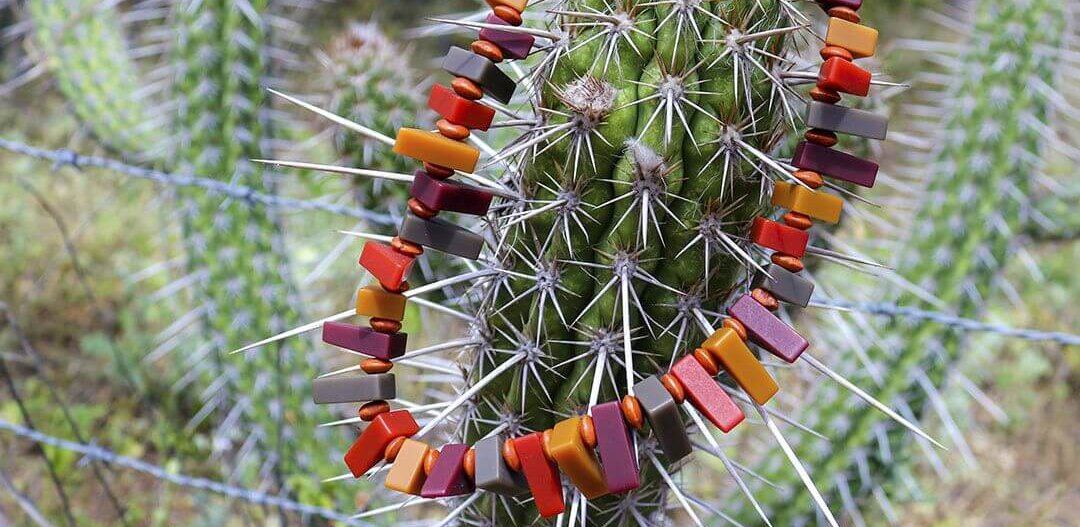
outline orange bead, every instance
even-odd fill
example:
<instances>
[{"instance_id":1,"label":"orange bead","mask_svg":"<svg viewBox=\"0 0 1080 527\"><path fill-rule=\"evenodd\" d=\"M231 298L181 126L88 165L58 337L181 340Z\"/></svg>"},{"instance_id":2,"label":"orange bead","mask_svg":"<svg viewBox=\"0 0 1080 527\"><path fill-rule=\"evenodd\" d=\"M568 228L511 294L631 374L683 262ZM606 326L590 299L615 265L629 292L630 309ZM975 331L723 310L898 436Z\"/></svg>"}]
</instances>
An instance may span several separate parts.
<instances>
[{"instance_id":1,"label":"orange bead","mask_svg":"<svg viewBox=\"0 0 1080 527\"><path fill-rule=\"evenodd\" d=\"M409 210L416 216L425 219L430 219L434 217L438 214L438 211L431 209L415 198L410 198L407 202Z\"/></svg>"},{"instance_id":2,"label":"orange bead","mask_svg":"<svg viewBox=\"0 0 1080 527\"><path fill-rule=\"evenodd\" d=\"M669 373L665 373L660 377L660 381L672 397L678 404L682 404L685 400L685 391L678 379Z\"/></svg>"},{"instance_id":3,"label":"orange bead","mask_svg":"<svg viewBox=\"0 0 1080 527\"><path fill-rule=\"evenodd\" d=\"M722 322L722 327L733 330L741 340L745 341L748 337L746 328L741 322L734 318L728 317Z\"/></svg>"},{"instance_id":4,"label":"orange bead","mask_svg":"<svg viewBox=\"0 0 1080 527\"><path fill-rule=\"evenodd\" d=\"M469 137L470 131L467 127L455 124L445 119L439 119L436 123L436 127L440 134L446 137L454 140L461 141Z\"/></svg>"},{"instance_id":5,"label":"orange bead","mask_svg":"<svg viewBox=\"0 0 1080 527\"><path fill-rule=\"evenodd\" d=\"M486 0L486 3L493 9L497 8L501 6L506 6L514 9L519 12L523 12L526 8L529 0Z\"/></svg>"},{"instance_id":6,"label":"orange bead","mask_svg":"<svg viewBox=\"0 0 1080 527\"><path fill-rule=\"evenodd\" d=\"M483 96L483 91L476 83L469 79L462 77L457 77L451 82L451 86L458 95L464 98L472 100L480 100Z\"/></svg>"},{"instance_id":7,"label":"orange bead","mask_svg":"<svg viewBox=\"0 0 1080 527\"><path fill-rule=\"evenodd\" d=\"M771 257L771 261L776 264L793 273L801 272L804 268L804 264L801 259L793 256L780 253L774 253Z\"/></svg>"},{"instance_id":8,"label":"orange bead","mask_svg":"<svg viewBox=\"0 0 1080 527\"><path fill-rule=\"evenodd\" d=\"M466 172L472 172L476 167L480 154L478 149L470 145L444 137L436 133L413 128L399 128L393 147L394 153L416 159L422 162L427 162Z\"/></svg>"},{"instance_id":9,"label":"orange bead","mask_svg":"<svg viewBox=\"0 0 1080 527\"><path fill-rule=\"evenodd\" d=\"M788 209L793 212L832 224L838 223L841 217L843 206L843 199L825 192L812 190L793 183L777 182L774 187L771 203L776 206ZM789 223L792 227L801 228ZM787 223L787 214L784 221Z\"/></svg>"},{"instance_id":10,"label":"orange bead","mask_svg":"<svg viewBox=\"0 0 1080 527\"><path fill-rule=\"evenodd\" d=\"M499 18L511 25L516 26L520 26L523 22L521 12L509 6L503 5L493 8L493 13Z\"/></svg>"},{"instance_id":11,"label":"orange bead","mask_svg":"<svg viewBox=\"0 0 1080 527\"><path fill-rule=\"evenodd\" d=\"M374 358L368 358L361 361L360 364L361 369L366 373L371 374L379 374L389 372L393 367L393 363L386 360Z\"/></svg>"},{"instance_id":12,"label":"orange bead","mask_svg":"<svg viewBox=\"0 0 1080 527\"><path fill-rule=\"evenodd\" d=\"M388 444L384 452L384 459L388 462L393 462L396 458L406 438L407 437L397 437Z\"/></svg>"},{"instance_id":13,"label":"orange bead","mask_svg":"<svg viewBox=\"0 0 1080 527\"><path fill-rule=\"evenodd\" d=\"M831 90L827 90L816 86L811 89L809 93L812 98L817 101L829 104L835 104L841 100L841 97L838 92Z\"/></svg>"},{"instance_id":14,"label":"orange bead","mask_svg":"<svg viewBox=\"0 0 1080 527\"><path fill-rule=\"evenodd\" d=\"M756 288L751 291L751 297L764 307L770 311L775 311L779 309L779 302L772 294L765 290L760 288Z\"/></svg>"},{"instance_id":15,"label":"orange bead","mask_svg":"<svg viewBox=\"0 0 1080 527\"><path fill-rule=\"evenodd\" d=\"M423 469L425 474L430 474L432 471L440 455L440 451L436 449L429 449L424 459L423 465Z\"/></svg>"},{"instance_id":16,"label":"orange bead","mask_svg":"<svg viewBox=\"0 0 1080 527\"><path fill-rule=\"evenodd\" d=\"M710 353L706 350L702 348L698 348L693 352L693 356L706 372L711 376L716 376L719 372L719 367Z\"/></svg>"},{"instance_id":17,"label":"orange bead","mask_svg":"<svg viewBox=\"0 0 1080 527\"><path fill-rule=\"evenodd\" d=\"M400 448L392 466L387 474L384 484L389 489L412 495L418 495L426 478L426 474L424 471L425 461L431 448L422 442L406 439Z\"/></svg>"},{"instance_id":18,"label":"orange bead","mask_svg":"<svg viewBox=\"0 0 1080 527\"><path fill-rule=\"evenodd\" d=\"M473 52L486 58L495 63L498 63L504 60L502 52L495 44L485 40L477 40L470 43L470 48Z\"/></svg>"},{"instance_id":19,"label":"orange bead","mask_svg":"<svg viewBox=\"0 0 1080 527\"><path fill-rule=\"evenodd\" d=\"M824 179L819 173L807 170L798 170L793 173L794 177L804 184L812 189L816 189L824 186Z\"/></svg>"},{"instance_id":20,"label":"orange bead","mask_svg":"<svg viewBox=\"0 0 1080 527\"><path fill-rule=\"evenodd\" d=\"M879 35L878 30L859 24L857 20L851 21L838 17L832 17L829 22L829 26L826 38L826 45L840 47L849 51L855 59L869 57L875 54Z\"/></svg>"},{"instance_id":21,"label":"orange bead","mask_svg":"<svg viewBox=\"0 0 1080 527\"><path fill-rule=\"evenodd\" d=\"M789 211L783 215L782 219L786 225L802 230L809 230L813 225L812 219L804 214L797 212Z\"/></svg>"},{"instance_id":22,"label":"orange bead","mask_svg":"<svg viewBox=\"0 0 1080 527\"><path fill-rule=\"evenodd\" d=\"M464 470L469 479L475 479L476 459L476 454L475 449L471 448L464 455L463 466Z\"/></svg>"},{"instance_id":23,"label":"orange bead","mask_svg":"<svg viewBox=\"0 0 1080 527\"><path fill-rule=\"evenodd\" d=\"M829 58L838 57L844 60L850 61L854 59L850 51L838 46L824 46L819 53L823 60L828 60Z\"/></svg>"},{"instance_id":24,"label":"orange bead","mask_svg":"<svg viewBox=\"0 0 1080 527\"><path fill-rule=\"evenodd\" d=\"M386 319L397 321L403 320L407 299L401 294L388 292L378 285L369 285L359 289L356 296L355 309L357 316L362 316Z\"/></svg>"},{"instance_id":25,"label":"orange bead","mask_svg":"<svg viewBox=\"0 0 1080 527\"><path fill-rule=\"evenodd\" d=\"M554 462L550 450L550 442L552 438L553 431L550 429L548 429L543 432L541 437L542 441L542 445L544 454L548 459L549 461Z\"/></svg>"},{"instance_id":26,"label":"orange bead","mask_svg":"<svg viewBox=\"0 0 1080 527\"><path fill-rule=\"evenodd\" d=\"M424 170L430 176L437 179L445 179L454 175L456 171L445 167L427 162L423 163Z\"/></svg>"},{"instance_id":27,"label":"orange bead","mask_svg":"<svg viewBox=\"0 0 1080 527\"><path fill-rule=\"evenodd\" d=\"M828 15L831 17L841 19L856 24L861 23L861 18L857 12L849 7L837 6L838 7L833 7L828 10Z\"/></svg>"},{"instance_id":28,"label":"orange bead","mask_svg":"<svg viewBox=\"0 0 1080 527\"><path fill-rule=\"evenodd\" d=\"M640 403L637 398L631 395L625 395L621 401L621 406L624 417L629 424L634 428L638 430L642 430L644 417Z\"/></svg>"},{"instance_id":29,"label":"orange bead","mask_svg":"<svg viewBox=\"0 0 1080 527\"><path fill-rule=\"evenodd\" d=\"M390 411L390 406L388 402L383 400L379 400L377 401L371 401L361 406L358 413L362 421L369 422L379 415Z\"/></svg>"},{"instance_id":30,"label":"orange bead","mask_svg":"<svg viewBox=\"0 0 1080 527\"><path fill-rule=\"evenodd\" d=\"M829 131L816 129L811 129L804 133L804 137L807 141L827 147L835 146L838 142L837 134Z\"/></svg>"},{"instance_id":31,"label":"orange bead","mask_svg":"<svg viewBox=\"0 0 1080 527\"><path fill-rule=\"evenodd\" d=\"M579 424L579 432L584 443L590 448L596 448L597 444L597 438L595 425L591 416L585 415L582 418Z\"/></svg>"},{"instance_id":32,"label":"orange bead","mask_svg":"<svg viewBox=\"0 0 1080 527\"><path fill-rule=\"evenodd\" d=\"M545 444L545 449L563 472L587 499L593 499L607 494L608 490L601 467L591 447L587 446L583 440L580 433L582 417L578 416L567 419L556 424Z\"/></svg>"},{"instance_id":33,"label":"orange bead","mask_svg":"<svg viewBox=\"0 0 1080 527\"><path fill-rule=\"evenodd\" d=\"M402 322L384 318L374 317L369 320L369 326L376 331L380 333L396 333L402 329Z\"/></svg>"},{"instance_id":34,"label":"orange bead","mask_svg":"<svg viewBox=\"0 0 1080 527\"><path fill-rule=\"evenodd\" d=\"M423 247L417 244L407 241L395 236L391 241L391 247L397 252L408 256L415 257L422 255L424 251Z\"/></svg>"},{"instance_id":35,"label":"orange bead","mask_svg":"<svg viewBox=\"0 0 1080 527\"><path fill-rule=\"evenodd\" d=\"M703 346L707 347L728 373L757 404L765 404L778 392L778 386L773 378L734 331L727 328L723 328L711 336Z\"/></svg>"}]
</instances>

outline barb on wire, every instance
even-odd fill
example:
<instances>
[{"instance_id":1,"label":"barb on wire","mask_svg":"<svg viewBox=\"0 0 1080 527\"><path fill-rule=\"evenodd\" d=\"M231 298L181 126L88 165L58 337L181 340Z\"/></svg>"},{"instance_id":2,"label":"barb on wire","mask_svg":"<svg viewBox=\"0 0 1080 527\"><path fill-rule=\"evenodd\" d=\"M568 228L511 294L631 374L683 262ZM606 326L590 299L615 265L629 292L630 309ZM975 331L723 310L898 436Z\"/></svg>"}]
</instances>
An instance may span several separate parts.
<instances>
[{"instance_id":1,"label":"barb on wire","mask_svg":"<svg viewBox=\"0 0 1080 527\"><path fill-rule=\"evenodd\" d=\"M18 142L0 138L0 149L46 161L53 163L54 167L69 166L79 169L84 168L99 168L138 178L176 187L196 187L231 198L272 208L299 211L321 211L354 218L381 225L397 225L389 214L382 214L356 208L317 201L292 198L263 193L253 188L202 177L179 175L132 165L117 160L94 156L85 156L69 150L50 150L35 147Z\"/></svg>"},{"instance_id":2,"label":"barb on wire","mask_svg":"<svg viewBox=\"0 0 1080 527\"><path fill-rule=\"evenodd\" d=\"M850 301L831 299L827 300L817 299L810 303L810 307L818 307L854 311L876 315L925 320L969 332L986 332L1029 341L1052 342L1068 346L1080 346L1080 335L1061 332L1055 332L1013 327L1001 324L986 323L941 312L932 311L886 303L855 303Z\"/></svg>"}]
</instances>

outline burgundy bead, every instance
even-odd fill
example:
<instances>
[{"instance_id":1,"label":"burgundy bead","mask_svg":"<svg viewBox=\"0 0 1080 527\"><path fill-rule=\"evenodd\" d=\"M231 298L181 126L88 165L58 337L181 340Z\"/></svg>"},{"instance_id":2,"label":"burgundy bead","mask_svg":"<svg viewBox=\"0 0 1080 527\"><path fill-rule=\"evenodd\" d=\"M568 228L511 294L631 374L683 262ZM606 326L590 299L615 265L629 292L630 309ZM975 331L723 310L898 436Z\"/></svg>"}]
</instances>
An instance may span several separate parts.
<instances>
[{"instance_id":1,"label":"burgundy bead","mask_svg":"<svg viewBox=\"0 0 1080 527\"><path fill-rule=\"evenodd\" d=\"M791 163L801 169L818 172L830 177L859 185L868 188L873 187L879 167L877 163L854 156L837 150L806 142L802 142L798 145Z\"/></svg>"},{"instance_id":2,"label":"burgundy bead","mask_svg":"<svg viewBox=\"0 0 1080 527\"><path fill-rule=\"evenodd\" d=\"M505 31L487 28L483 28L479 33L479 37L496 45L503 53L505 57L515 59L523 59L528 56L533 46L535 39L532 35L516 32ZM509 25L509 24L493 14L489 14L485 22L489 24Z\"/></svg>"},{"instance_id":3,"label":"burgundy bead","mask_svg":"<svg viewBox=\"0 0 1080 527\"><path fill-rule=\"evenodd\" d=\"M749 295L744 295L734 304L726 312L744 325L751 340L776 356L789 363L794 363L809 346L808 341L800 335L796 331L758 303Z\"/></svg>"},{"instance_id":4,"label":"burgundy bead","mask_svg":"<svg viewBox=\"0 0 1080 527\"><path fill-rule=\"evenodd\" d=\"M438 211L449 211L482 216L488 212L493 196L492 194L479 188L449 180L440 180L433 178L423 171L414 172L414 178L409 194L431 209Z\"/></svg>"},{"instance_id":5,"label":"burgundy bead","mask_svg":"<svg viewBox=\"0 0 1080 527\"><path fill-rule=\"evenodd\" d=\"M469 449L469 445L461 444L448 444L441 449L437 460L432 470L428 475L421 490L421 496L425 498L440 498L471 493L474 489L472 482L466 477L464 466L464 458Z\"/></svg>"},{"instance_id":6,"label":"burgundy bead","mask_svg":"<svg viewBox=\"0 0 1080 527\"><path fill-rule=\"evenodd\" d=\"M377 332L370 328L337 322L324 322L322 330L322 339L326 343L379 359L390 360L404 354L407 342L407 334L401 332L388 334Z\"/></svg>"},{"instance_id":7,"label":"burgundy bead","mask_svg":"<svg viewBox=\"0 0 1080 527\"><path fill-rule=\"evenodd\" d=\"M596 430L598 447L606 484L609 492L616 494L626 492L638 488L640 484L638 467L627 425L624 420L619 400L593 406L591 413Z\"/></svg>"},{"instance_id":8,"label":"burgundy bead","mask_svg":"<svg viewBox=\"0 0 1080 527\"><path fill-rule=\"evenodd\" d=\"M822 9L826 11L834 7L846 7L858 12L864 0L817 0Z\"/></svg>"}]
</instances>

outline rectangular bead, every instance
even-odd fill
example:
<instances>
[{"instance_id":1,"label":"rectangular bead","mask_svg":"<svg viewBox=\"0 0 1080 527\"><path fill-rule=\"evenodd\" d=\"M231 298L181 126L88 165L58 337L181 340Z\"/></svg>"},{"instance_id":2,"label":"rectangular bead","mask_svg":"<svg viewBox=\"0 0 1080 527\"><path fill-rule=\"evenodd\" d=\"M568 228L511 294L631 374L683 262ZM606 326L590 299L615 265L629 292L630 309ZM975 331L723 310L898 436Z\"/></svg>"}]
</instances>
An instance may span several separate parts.
<instances>
[{"instance_id":1,"label":"rectangular bead","mask_svg":"<svg viewBox=\"0 0 1080 527\"><path fill-rule=\"evenodd\" d=\"M452 90L442 85L436 84L432 88L428 101L428 106L444 118L451 122L471 129L488 130L496 111L492 108L474 101L461 97Z\"/></svg>"},{"instance_id":2,"label":"rectangular bead","mask_svg":"<svg viewBox=\"0 0 1080 527\"><path fill-rule=\"evenodd\" d=\"M850 52L855 59L874 56L878 39L878 30L836 17L830 17L825 45L841 47Z\"/></svg>"},{"instance_id":3,"label":"rectangular bead","mask_svg":"<svg viewBox=\"0 0 1080 527\"><path fill-rule=\"evenodd\" d=\"M782 182L775 182L771 201L773 205L791 210L831 224L838 224L843 208L843 200L821 190L812 190L798 184Z\"/></svg>"},{"instance_id":4,"label":"rectangular bead","mask_svg":"<svg viewBox=\"0 0 1080 527\"><path fill-rule=\"evenodd\" d=\"M322 339L325 343L340 347L364 355L385 360L391 360L404 354L407 343L407 333L400 332L389 334L377 332L369 328L338 322L324 322L322 329Z\"/></svg>"},{"instance_id":5,"label":"rectangular bead","mask_svg":"<svg viewBox=\"0 0 1080 527\"><path fill-rule=\"evenodd\" d=\"M356 315L365 316L401 321L404 317L407 299L399 293L390 293L377 285L371 285L358 289L356 303Z\"/></svg>"},{"instance_id":6,"label":"rectangular bead","mask_svg":"<svg viewBox=\"0 0 1080 527\"><path fill-rule=\"evenodd\" d=\"M779 387L773 378L734 330L725 327L715 332L702 346L709 351L729 374L749 396L753 400L759 404L766 404L778 391Z\"/></svg>"},{"instance_id":7,"label":"rectangular bead","mask_svg":"<svg viewBox=\"0 0 1080 527\"><path fill-rule=\"evenodd\" d=\"M467 78L478 84L486 94L503 103L509 103L516 88L516 83L493 63L484 57L458 47L451 47L442 64L443 69L453 75Z\"/></svg>"},{"instance_id":8,"label":"rectangular bead","mask_svg":"<svg viewBox=\"0 0 1080 527\"><path fill-rule=\"evenodd\" d=\"M475 472L474 478L476 487L497 494L505 496L517 496L529 492L528 486L524 479L523 474L511 470L506 464L502 455L503 442L507 439L502 436L491 436L477 442L474 447L476 453Z\"/></svg>"},{"instance_id":9,"label":"rectangular bead","mask_svg":"<svg viewBox=\"0 0 1080 527\"><path fill-rule=\"evenodd\" d=\"M410 196L418 200L429 208L438 211L445 211L482 216L487 213L493 198L493 194L477 187L471 186L446 179L442 180L433 178L424 171L419 170L414 173L413 182L410 188Z\"/></svg>"},{"instance_id":10,"label":"rectangular bead","mask_svg":"<svg viewBox=\"0 0 1080 527\"><path fill-rule=\"evenodd\" d=\"M794 363L809 346L807 340L748 295L744 295L735 304L728 308L727 313L745 326L750 339L779 358L789 363Z\"/></svg>"},{"instance_id":11,"label":"rectangular bead","mask_svg":"<svg viewBox=\"0 0 1080 527\"><path fill-rule=\"evenodd\" d=\"M399 437L410 437L419 431L419 427L408 410L399 410L380 414L367 426L349 449L344 458L345 463L355 478L359 478L384 458L384 451L391 441Z\"/></svg>"},{"instance_id":12,"label":"rectangular bead","mask_svg":"<svg viewBox=\"0 0 1080 527\"><path fill-rule=\"evenodd\" d=\"M392 399L396 398L396 383L394 374L390 373L353 376L334 376L314 379L312 386L313 399L316 404L328 404L352 402L363 402Z\"/></svg>"},{"instance_id":13,"label":"rectangular bead","mask_svg":"<svg viewBox=\"0 0 1080 527\"><path fill-rule=\"evenodd\" d=\"M373 241L367 241L362 250L358 263L373 276L382 286L386 291L399 291L409 272L415 260L411 257L397 252L389 245Z\"/></svg>"},{"instance_id":14,"label":"rectangular bead","mask_svg":"<svg viewBox=\"0 0 1080 527\"><path fill-rule=\"evenodd\" d=\"M465 143L453 140L434 132L410 128L400 128L393 147L395 153L425 162L466 172L470 172L474 170L480 154L479 150Z\"/></svg>"},{"instance_id":15,"label":"rectangular bead","mask_svg":"<svg viewBox=\"0 0 1080 527\"><path fill-rule=\"evenodd\" d=\"M770 264L766 269L768 274L758 273L752 287L765 289L781 301L803 307L807 306L814 290L814 285L810 281L775 264Z\"/></svg>"},{"instance_id":16,"label":"rectangular bead","mask_svg":"<svg viewBox=\"0 0 1080 527\"><path fill-rule=\"evenodd\" d=\"M423 467L425 458L431 448L427 444L407 438L402 445L385 479L385 486L392 490L411 495L419 495L425 480L425 475Z\"/></svg>"},{"instance_id":17,"label":"rectangular bead","mask_svg":"<svg viewBox=\"0 0 1080 527\"><path fill-rule=\"evenodd\" d=\"M850 62L838 57L834 57L825 61L820 68L817 84L822 89L862 96L868 95L872 78L871 73Z\"/></svg>"},{"instance_id":18,"label":"rectangular bead","mask_svg":"<svg viewBox=\"0 0 1080 527\"><path fill-rule=\"evenodd\" d=\"M439 455L431 472L427 477L421 490L421 496L425 498L440 498L467 494L473 492L473 483L467 476L464 469L464 458L469 449L469 445L461 444L448 444L441 448Z\"/></svg>"},{"instance_id":19,"label":"rectangular bead","mask_svg":"<svg viewBox=\"0 0 1080 527\"><path fill-rule=\"evenodd\" d=\"M762 217L758 217L753 220L750 235L751 242L766 248L796 257L802 257L805 253L809 236L807 232Z\"/></svg>"},{"instance_id":20,"label":"rectangular bead","mask_svg":"<svg viewBox=\"0 0 1080 527\"><path fill-rule=\"evenodd\" d=\"M582 417L578 416L561 421L555 425L547 449L562 471L588 500L608 494L607 488L601 468L592 451L585 444L579 430Z\"/></svg>"},{"instance_id":21,"label":"rectangular bead","mask_svg":"<svg viewBox=\"0 0 1080 527\"><path fill-rule=\"evenodd\" d=\"M638 464L635 456L628 426L625 422L619 401L612 401L594 406L591 411L597 436L597 444L608 492L617 494L636 489L640 485Z\"/></svg>"},{"instance_id":22,"label":"rectangular bead","mask_svg":"<svg viewBox=\"0 0 1080 527\"><path fill-rule=\"evenodd\" d=\"M554 465L545 456L542 444L542 432L537 432L513 439L515 449L521 462L521 466L530 490L533 496L535 506L542 517L547 518L557 516L565 510L565 506L559 473Z\"/></svg>"},{"instance_id":23,"label":"rectangular bead","mask_svg":"<svg viewBox=\"0 0 1080 527\"><path fill-rule=\"evenodd\" d=\"M425 219L409 214L404 219L397 234L401 239L440 251L473 260L477 260L485 242L481 236L437 217L430 219Z\"/></svg>"},{"instance_id":24,"label":"rectangular bead","mask_svg":"<svg viewBox=\"0 0 1080 527\"><path fill-rule=\"evenodd\" d=\"M505 57L511 59L522 59L527 58L535 42L535 37L529 34L488 28L482 28L479 33L479 38L495 44L502 52ZM493 14L489 14L484 22L489 24L510 25Z\"/></svg>"},{"instance_id":25,"label":"rectangular bead","mask_svg":"<svg viewBox=\"0 0 1080 527\"><path fill-rule=\"evenodd\" d=\"M879 167L877 163L863 159L841 151L804 141L798 144L791 163L798 168L817 172L830 177L869 188L874 186Z\"/></svg>"},{"instance_id":26,"label":"rectangular bead","mask_svg":"<svg viewBox=\"0 0 1080 527\"><path fill-rule=\"evenodd\" d=\"M872 139L883 140L887 137L888 117L871 112L837 105L832 105L818 101L811 101L807 108L806 123L810 127Z\"/></svg>"},{"instance_id":27,"label":"rectangular bead","mask_svg":"<svg viewBox=\"0 0 1080 527\"><path fill-rule=\"evenodd\" d=\"M644 414L648 421L652 432L655 436L665 456L669 463L675 463L692 453L692 445L679 411L678 405L655 375L642 380L634 386L633 393L640 403Z\"/></svg>"},{"instance_id":28,"label":"rectangular bead","mask_svg":"<svg viewBox=\"0 0 1080 527\"><path fill-rule=\"evenodd\" d=\"M728 433L745 419L745 415L718 383L701 365L693 355L686 355L673 365L671 372L682 384L687 398L705 417L722 431Z\"/></svg>"}]
</instances>

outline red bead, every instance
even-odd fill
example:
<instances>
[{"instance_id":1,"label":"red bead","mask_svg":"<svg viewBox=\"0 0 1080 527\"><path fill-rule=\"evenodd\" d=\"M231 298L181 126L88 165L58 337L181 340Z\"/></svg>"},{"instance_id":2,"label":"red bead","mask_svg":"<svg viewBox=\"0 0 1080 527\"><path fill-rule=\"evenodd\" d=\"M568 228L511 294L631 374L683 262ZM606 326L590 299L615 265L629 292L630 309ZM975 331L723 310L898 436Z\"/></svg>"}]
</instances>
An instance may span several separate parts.
<instances>
[{"instance_id":1,"label":"red bead","mask_svg":"<svg viewBox=\"0 0 1080 527\"><path fill-rule=\"evenodd\" d=\"M724 432L729 432L745 419L745 415L718 383L701 365L693 356L685 356L672 367L671 372L682 384L688 399L707 419Z\"/></svg>"},{"instance_id":2,"label":"red bead","mask_svg":"<svg viewBox=\"0 0 1080 527\"><path fill-rule=\"evenodd\" d=\"M374 418L370 425L364 430L344 456L344 461L355 478L360 478L377 463L384 458L384 452L387 446L395 439L399 437L410 437L419 431L419 427L408 410L400 410L380 414Z\"/></svg>"},{"instance_id":3,"label":"red bead","mask_svg":"<svg viewBox=\"0 0 1080 527\"><path fill-rule=\"evenodd\" d=\"M820 69L817 86L822 89L862 96L868 95L871 81L871 73L852 63L835 56L824 62Z\"/></svg>"},{"instance_id":4,"label":"red bead","mask_svg":"<svg viewBox=\"0 0 1080 527\"><path fill-rule=\"evenodd\" d=\"M393 292L400 291L415 258L397 252L389 245L368 240L363 247L358 263L374 276L380 283L385 290Z\"/></svg>"},{"instance_id":5,"label":"red bead","mask_svg":"<svg viewBox=\"0 0 1080 527\"><path fill-rule=\"evenodd\" d=\"M750 236L751 241L760 246L785 254L797 257L801 257L805 254L809 236L807 232L761 217L756 217L752 224Z\"/></svg>"},{"instance_id":6,"label":"red bead","mask_svg":"<svg viewBox=\"0 0 1080 527\"><path fill-rule=\"evenodd\" d=\"M541 516L545 518L553 517L562 513L565 509L560 477L555 465L544 454L542 432L536 432L512 440L521 463L521 467L534 498L534 503Z\"/></svg>"},{"instance_id":7,"label":"red bead","mask_svg":"<svg viewBox=\"0 0 1080 527\"><path fill-rule=\"evenodd\" d=\"M495 110L487 106L465 98L442 85L437 84L432 87L428 102L430 108L452 123L484 131L488 130L495 114Z\"/></svg>"}]
</instances>

